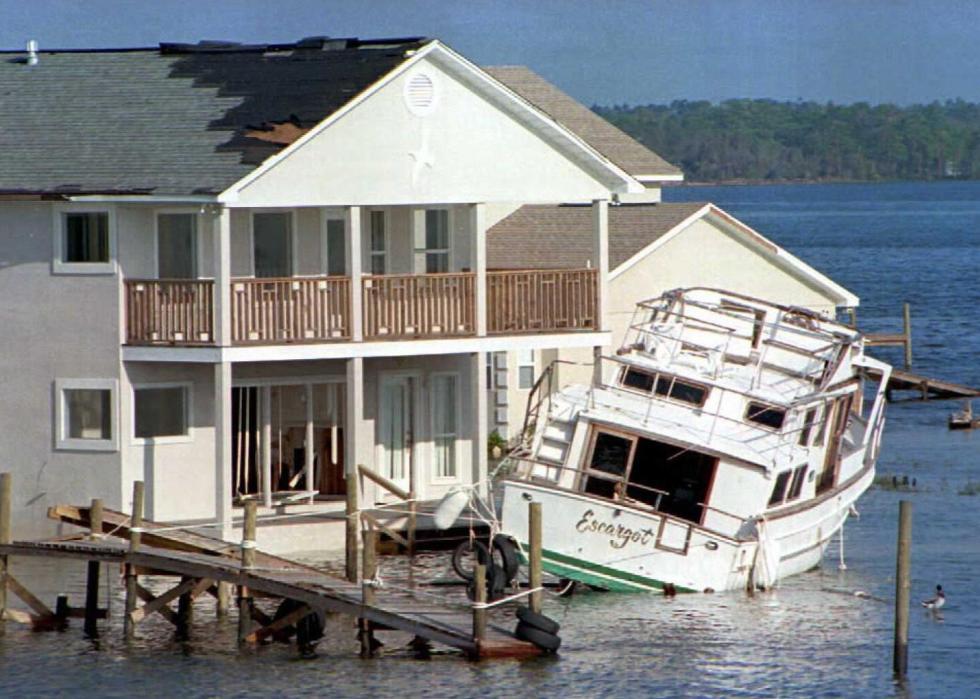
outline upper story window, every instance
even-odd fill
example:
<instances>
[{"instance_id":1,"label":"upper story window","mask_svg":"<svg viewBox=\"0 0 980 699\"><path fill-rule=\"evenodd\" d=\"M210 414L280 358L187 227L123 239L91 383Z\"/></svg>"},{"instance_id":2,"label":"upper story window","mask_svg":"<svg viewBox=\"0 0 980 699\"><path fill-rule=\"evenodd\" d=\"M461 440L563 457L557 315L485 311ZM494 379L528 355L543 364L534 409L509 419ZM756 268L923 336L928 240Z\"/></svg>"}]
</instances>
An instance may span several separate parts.
<instances>
[{"instance_id":1,"label":"upper story window","mask_svg":"<svg viewBox=\"0 0 980 699\"><path fill-rule=\"evenodd\" d=\"M193 279L197 277L197 216L192 213L162 213L157 216L157 273L159 279Z\"/></svg>"},{"instance_id":2,"label":"upper story window","mask_svg":"<svg viewBox=\"0 0 980 699\"><path fill-rule=\"evenodd\" d=\"M326 259L324 267L328 276L344 276L346 272L346 224L344 218L327 218L325 232L325 249Z\"/></svg>"},{"instance_id":3,"label":"upper story window","mask_svg":"<svg viewBox=\"0 0 980 699\"><path fill-rule=\"evenodd\" d=\"M56 445L59 450L115 451L117 443L116 414L116 381L111 379L64 379L55 382L56 403L55 408L56 430Z\"/></svg>"},{"instance_id":4,"label":"upper story window","mask_svg":"<svg viewBox=\"0 0 980 699\"><path fill-rule=\"evenodd\" d=\"M430 209L425 211L425 273L449 273L450 263L450 236L449 211L445 209Z\"/></svg>"},{"instance_id":5,"label":"upper story window","mask_svg":"<svg viewBox=\"0 0 980 699\"><path fill-rule=\"evenodd\" d=\"M620 375L620 385L633 390L657 395L699 407L704 405L710 388L669 374L648 372L631 367L624 367Z\"/></svg>"},{"instance_id":6,"label":"upper story window","mask_svg":"<svg viewBox=\"0 0 980 699\"><path fill-rule=\"evenodd\" d=\"M113 218L109 210L87 210L57 209L56 214L54 236L54 250L53 271L57 273L74 274L114 274L115 244L113 226Z\"/></svg>"},{"instance_id":7,"label":"upper story window","mask_svg":"<svg viewBox=\"0 0 980 699\"><path fill-rule=\"evenodd\" d=\"M784 423L786 415L786 410L777 407L755 402L749 402L745 417L749 421L770 429L776 430L780 430Z\"/></svg>"},{"instance_id":8,"label":"upper story window","mask_svg":"<svg viewBox=\"0 0 980 699\"><path fill-rule=\"evenodd\" d=\"M292 273L292 215L288 212L258 212L253 214L252 223L253 245L254 277L261 278L289 277Z\"/></svg>"},{"instance_id":9,"label":"upper story window","mask_svg":"<svg viewBox=\"0 0 980 699\"><path fill-rule=\"evenodd\" d=\"M387 234L386 217L384 211L370 211L370 243L369 247L370 255L370 274L375 275L384 275L387 271Z\"/></svg>"}]
</instances>

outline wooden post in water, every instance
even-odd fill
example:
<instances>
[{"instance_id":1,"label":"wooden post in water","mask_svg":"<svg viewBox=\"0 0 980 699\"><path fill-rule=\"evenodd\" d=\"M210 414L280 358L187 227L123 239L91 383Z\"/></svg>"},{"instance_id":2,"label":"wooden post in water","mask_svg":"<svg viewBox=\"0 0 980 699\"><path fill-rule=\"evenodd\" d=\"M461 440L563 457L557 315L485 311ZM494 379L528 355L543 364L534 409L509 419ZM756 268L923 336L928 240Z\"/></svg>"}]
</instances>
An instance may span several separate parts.
<instances>
[{"instance_id":1,"label":"wooden post in water","mask_svg":"<svg viewBox=\"0 0 980 699\"><path fill-rule=\"evenodd\" d=\"M244 508L245 517L243 528L243 536L241 546L241 566L243 572L254 567L255 559L255 550L257 503L253 500L246 500ZM247 586L243 585L240 587L239 602L239 642L243 644L251 631L252 619L252 613L254 602Z\"/></svg>"},{"instance_id":2,"label":"wooden post in water","mask_svg":"<svg viewBox=\"0 0 980 699\"><path fill-rule=\"evenodd\" d=\"M124 637L131 640L135 635L135 624L131 617L136 608L138 599L137 585L138 581L135 566L131 563L127 563L125 568L126 590L124 626ZM144 481L134 481L133 488L133 506L131 518L129 542L129 551L131 555L139 550L141 543L142 517L144 505Z\"/></svg>"},{"instance_id":3,"label":"wooden post in water","mask_svg":"<svg viewBox=\"0 0 980 699\"><path fill-rule=\"evenodd\" d=\"M347 580L355 584L358 580L358 564L359 526L360 516L358 508L358 478L356 473L347 473L346 484L346 548L345 571Z\"/></svg>"},{"instance_id":4,"label":"wooden post in water","mask_svg":"<svg viewBox=\"0 0 980 699\"><path fill-rule=\"evenodd\" d=\"M911 322L910 305L907 301L903 305L904 335L905 365L905 370L910 370L912 366Z\"/></svg>"},{"instance_id":5,"label":"wooden post in water","mask_svg":"<svg viewBox=\"0 0 980 699\"><path fill-rule=\"evenodd\" d=\"M216 617L220 619L227 616L230 605L231 592L232 584L227 582L219 581L216 584Z\"/></svg>"},{"instance_id":6,"label":"wooden post in water","mask_svg":"<svg viewBox=\"0 0 980 699\"><path fill-rule=\"evenodd\" d=\"M903 678L907 675L908 659L908 645L910 590L911 514L911 502L907 500L900 500L897 562L896 567L895 630L893 664L894 671L896 678Z\"/></svg>"},{"instance_id":7,"label":"wooden post in water","mask_svg":"<svg viewBox=\"0 0 980 699\"><path fill-rule=\"evenodd\" d=\"M98 593L100 574L100 563L96 560L87 562L86 595L84 624L83 631L87 638L94 639L98 637ZM102 539L103 505L101 499L92 499L89 513L90 529L89 540L98 540Z\"/></svg>"},{"instance_id":8,"label":"wooden post in water","mask_svg":"<svg viewBox=\"0 0 980 699\"><path fill-rule=\"evenodd\" d=\"M0 473L0 544L9 544L11 540L12 479L11 473ZM5 618L7 602L7 581L8 557L0 554L0 637L5 633Z\"/></svg>"},{"instance_id":9,"label":"wooden post in water","mask_svg":"<svg viewBox=\"0 0 980 699\"><path fill-rule=\"evenodd\" d=\"M416 495L414 489L410 494L410 500L408 504L409 511L408 518L408 530L407 534L408 544L408 556L413 557L415 553L416 543L417 515L417 508Z\"/></svg>"},{"instance_id":10,"label":"wooden post in water","mask_svg":"<svg viewBox=\"0 0 980 699\"><path fill-rule=\"evenodd\" d=\"M186 641L190 639L190 629L192 621L192 590L188 591L180 595L178 602L176 633L178 640L182 641ZM182 585L192 579L187 576L182 576L181 581Z\"/></svg>"},{"instance_id":11,"label":"wooden post in water","mask_svg":"<svg viewBox=\"0 0 980 699\"><path fill-rule=\"evenodd\" d=\"M529 586L533 590L542 586L542 511L540 502L530 502L529 507ZM529 607L534 613L541 613L542 599L542 592L538 590L530 594Z\"/></svg>"},{"instance_id":12,"label":"wooden post in water","mask_svg":"<svg viewBox=\"0 0 980 699\"><path fill-rule=\"evenodd\" d=\"M474 583L475 589L473 613L473 636L478 646L485 640L486 631L487 612L485 606L487 599L486 572L486 564L479 563L474 566Z\"/></svg>"},{"instance_id":13,"label":"wooden post in water","mask_svg":"<svg viewBox=\"0 0 980 699\"><path fill-rule=\"evenodd\" d=\"M364 606L373 606L376 601L376 590L374 586L374 580L376 573L376 553L378 534L373 528L363 531L362 594L362 602ZM367 658L374 655L374 644L373 631L370 623L367 619L362 617L360 621L360 631L361 657Z\"/></svg>"}]
</instances>

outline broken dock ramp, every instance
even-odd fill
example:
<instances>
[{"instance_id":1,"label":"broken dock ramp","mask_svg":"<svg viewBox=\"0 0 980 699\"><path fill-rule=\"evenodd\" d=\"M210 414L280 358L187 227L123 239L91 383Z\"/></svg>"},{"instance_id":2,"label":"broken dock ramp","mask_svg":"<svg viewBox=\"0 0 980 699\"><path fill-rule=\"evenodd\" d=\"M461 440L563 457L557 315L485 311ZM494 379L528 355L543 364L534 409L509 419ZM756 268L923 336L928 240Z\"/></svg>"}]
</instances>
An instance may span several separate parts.
<instances>
[{"instance_id":1,"label":"broken dock ramp","mask_svg":"<svg viewBox=\"0 0 980 699\"><path fill-rule=\"evenodd\" d=\"M886 390L886 396L889 402L968 399L980 397L980 389L975 388L940 379L932 378L895 368L892 372Z\"/></svg>"}]
</instances>

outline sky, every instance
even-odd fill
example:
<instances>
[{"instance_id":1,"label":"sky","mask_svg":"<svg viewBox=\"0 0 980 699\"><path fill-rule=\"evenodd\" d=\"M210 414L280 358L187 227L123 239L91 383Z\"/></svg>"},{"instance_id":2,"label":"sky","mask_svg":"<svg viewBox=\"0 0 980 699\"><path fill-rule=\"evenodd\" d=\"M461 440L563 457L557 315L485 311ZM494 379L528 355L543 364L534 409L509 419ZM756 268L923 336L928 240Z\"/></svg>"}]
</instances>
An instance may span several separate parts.
<instances>
[{"instance_id":1,"label":"sky","mask_svg":"<svg viewBox=\"0 0 980 699\"><path fill-rule=\"evenodd\" d=\"M587 105L664 103L677 99L720 101L731 98L911 104L956 98L980 102L980 1L969 0L519 0L0 0L0 49L22 49L28 39L36 39L42 49L155 46L162 41L193 42L203 39L222 39L256 43L286 42L313 35L372 37L423 36L438 38L480 65L525 64Z\"/></svg>"}]
</instances>

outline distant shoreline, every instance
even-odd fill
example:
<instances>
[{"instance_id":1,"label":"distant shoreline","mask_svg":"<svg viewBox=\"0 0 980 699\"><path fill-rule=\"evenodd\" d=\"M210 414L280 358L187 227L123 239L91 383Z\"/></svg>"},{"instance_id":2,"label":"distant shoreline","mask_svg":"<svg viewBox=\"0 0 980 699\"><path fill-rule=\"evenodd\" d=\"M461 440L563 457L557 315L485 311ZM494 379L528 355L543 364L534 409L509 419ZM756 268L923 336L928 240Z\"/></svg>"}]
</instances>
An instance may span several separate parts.
<instances>
[{"instance_id":1,"label":"distant shoreline","mask_svg":"<svg viewBox=\"0 0 980 699\"><path fill-rule=\"evenodd\" d=\"M778 180L737 178L728 180L706 181L686 181L674 183L663 183L663 187L699 187L732 186L788 185L833 184L863 184L868 185L877 184L922 183L974 182L980 180L969 178L951 178L924 180L911 179L867 180L845 179L782 179Z\"/></svg>"}]
</instances>

